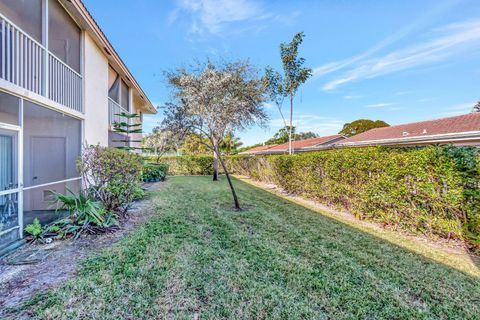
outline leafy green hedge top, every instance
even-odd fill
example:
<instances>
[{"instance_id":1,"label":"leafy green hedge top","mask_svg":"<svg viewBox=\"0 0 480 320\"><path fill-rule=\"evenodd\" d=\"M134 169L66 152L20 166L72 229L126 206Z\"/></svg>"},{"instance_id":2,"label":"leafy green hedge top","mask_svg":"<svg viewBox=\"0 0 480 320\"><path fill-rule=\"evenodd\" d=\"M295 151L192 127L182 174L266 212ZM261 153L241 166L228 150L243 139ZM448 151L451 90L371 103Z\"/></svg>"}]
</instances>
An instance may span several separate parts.
<instances>
[{"instance_id":1,"label":"leafy green hedge top","mask_svg":"<svg viewBox=\"0 0 480 320\"><path fill-rule=\"evenodd\" d=\"M213 156L177 156L159 157L151 156L149 157L145 157L147 161L163 163L168 165L168 175L208 175L213 174Z\"/></svg>"},{"instance_id":2,"label":"leafy green hedge top","mask_svg":"<svg viewBox=\"0 0 480 320\"><path fill-rule=\"evenodd\" d=\"M480 160L478 148L441 147L432 146L417 148L398 148L378 147L338 149L311 153L305 153L293 155L249 156L233 156L225 159L232 173L248 176L254 179L275 184L289 192L300 195L348 210L360 218L380 222L392 228L398 228L446 237L456 237L480 245ZM178 168L170 174L211 174L212 157L175 157L164 159L169 165Z\"/></svg>"}]
</instances>

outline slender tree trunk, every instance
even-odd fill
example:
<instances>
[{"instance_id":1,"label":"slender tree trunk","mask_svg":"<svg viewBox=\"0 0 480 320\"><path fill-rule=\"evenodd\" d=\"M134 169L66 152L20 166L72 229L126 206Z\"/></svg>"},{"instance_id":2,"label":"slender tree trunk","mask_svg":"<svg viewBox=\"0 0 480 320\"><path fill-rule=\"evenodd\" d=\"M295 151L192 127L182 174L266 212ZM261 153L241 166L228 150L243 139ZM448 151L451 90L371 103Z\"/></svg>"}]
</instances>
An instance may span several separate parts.
<instances>
[{"instance_id":1,"label":"slender tree trunk","mask_svg":"<svg viewBox=\"0 0 480 320\"><path fill-rule=\"evenodd\" d=\"M234 201L235 209L237 210L241 210L241 209L236 192L230 177L230 175L223 160L220 155L218 151L218 148L215 148L214 152L216 153L219 161L224 171L231 190Z\"/></svg>"},{"instance_id":2,"label":"slender tree trunk","mask_svg":"<svg viewBox=\"0 0 480 320\"><path fill-rule=\"evenodd\" d=\"M293 96L290 92L290 119L289 136L289 153L290 155L293 154L292 141L292 132L293 114Z\"/></svg>"},{"instance_id":3,"label":"slender tree trunk","mask_svg":"<svg viewBox=\"0 0 480 320\"><path fill-rule=\"evenodd\" d=\"M215 139L214 141L214 145L213 160L213 181L218 181L218 155L216 151L217 149L218 151L218 143Z\"/></svg>"}]
</instances>

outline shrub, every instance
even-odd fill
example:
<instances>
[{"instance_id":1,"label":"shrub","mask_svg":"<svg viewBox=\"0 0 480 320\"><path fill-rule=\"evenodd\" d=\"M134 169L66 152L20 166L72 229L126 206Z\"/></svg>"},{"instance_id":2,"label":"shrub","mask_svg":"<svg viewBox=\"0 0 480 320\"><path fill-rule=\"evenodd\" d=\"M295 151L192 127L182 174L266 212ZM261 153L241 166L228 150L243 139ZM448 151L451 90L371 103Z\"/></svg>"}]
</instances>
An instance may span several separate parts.
<instances>
[{"instance_id":1,"label":"shrub","mask_svg":"<svg viewBox=\"0 0 480 320\"><path fill-rule=\"evenodd\" d=\"M169 156L167 157L146 157L147 161L159 163L164 164L168 166L168 174L173 175L213 175L213 156Z\"/></svg>"},{"instance_id":2,"label":"shrub","mask_svg":"<svg viewBox=\"0 0 480 320\"><path fill-rule=\"evenodd\" d=\"M45 228L45 232L51 236L62 238L70 236L78 237L83 233L94 233L103 232L119 224L114 213L107 211L101 202L97 201L91 199L82 192L77 195L69 191L70 195L65 195L58 193L53 193L54 198L53 203L58 210L66 210L71 213L68 217L55 222L51 225Z\"/></svg>"},{"instance_id":3,"label":"shrub","mask_svg":"<svg viewBox=\"0 0 480 320\"><path fill-rule=\"evenodd\" d=\"M349 210L360 218L380 222L392 228L400 228L449 238L454 237L469 240L480 246L480 165L478 149L472 148L438 147L433 146L420 148L393 148L377 147L341 149L293 155L251 156L235 156L227 158L227 163L233 173L269 183L274 183L288 192L300 195Z\"/></svg>"},{"instance_id":4,"label":"shrub","mask_svg":"<svg viewBox=\"0 0 480 320\"><path fill-rule=\"evenodd\" d=\"M146 195L146 192L140 187L138 187L134 189L133 194L133 200L139 200L143 199Z\"/></svg>"},{"instance_id":5,"label":"shrub","mask_svg":"<svg viewBox=\"0 0 480 320\"><path fill-rule=\"evenodd\" d=\"M142 179L146 182L163 181L167 175L168 171L168 165L164 163L147 163L143 165L142 175Z\"/></svg>"},{"instance_id":6,"label":"shrub","mask_svg":"<svg viewBox=\"0 0 480 320\"><path fill-rule=\"evenodd\" d=\"M139 186L142 168L142 158L137 154L117 149L98 146L84 147L81 158L78 162L78 168L82 175L88 195L88 196L101 202L106 210L112 212L126 213L130 204L133 200L135 191Z\"/></svg>"},{"instance_id":7,"label":"shrub","mask_svg":"<svg viewBox=\"0 0 480 320\"><path fill-rule=\"evenodd\" d=\"M35 218L31 224L26 225L24 229L26 234L31 238L33 242L37 241L41 239L43 234L43 230L40 222L38 218Z\"/></svg>"}]
</instances>

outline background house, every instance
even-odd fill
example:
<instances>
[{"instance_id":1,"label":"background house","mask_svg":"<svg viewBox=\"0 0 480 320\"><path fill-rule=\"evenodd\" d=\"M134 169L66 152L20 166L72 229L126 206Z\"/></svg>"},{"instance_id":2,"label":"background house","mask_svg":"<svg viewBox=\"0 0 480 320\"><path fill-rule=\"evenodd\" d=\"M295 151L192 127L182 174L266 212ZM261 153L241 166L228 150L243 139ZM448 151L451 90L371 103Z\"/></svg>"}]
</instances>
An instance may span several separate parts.
<instances>
[{"instance_id":1,"label":"background house","mask_svg":"<svg viewBox=\"0 0 480 320\"><path fill-rule=\"evenodd\" d=\"M155 109L133 76L80 0L0 0L0 250L22 236L23 226L35 217L45 220L51 218L50 191L64 192L68 189L79 190L81 181L74 162L78 159L83 143L114 146L115 135L112 131L112 123L119 119L115 114L123 111L137 114L156 113Z\"/></svg>"},{"instance_id":2,"label":"background house","mask_svg":"<svg viewBox=\"0 0 480 320\"><path fill-rule=\"evenodd\" d=\"M381 145L390 146L416 146L440 144L449 144L457 146L480 146L480 112L432 120L379 128L372 129L348 138L341 135L335 135L295 141L293 143L295 153L304 152L316 151L335 148L348 147L377 146ZM274 154L284 154L288 153L288 143L283 144L260 146L250 149L241 153L242 154L257 155Z\"/></svg>"},{"instance_id":3,"label":"background house","mask_svg":"<svg viewBox=\"0 0 480 320\"><path fill-rule=\"evenodd\" d=\"M392 146L401 145L415 146L437 144L450 144L458 146L480 146L480 113L476 112L463 115L432 120L372 129L363 133L348 138L337 143L336 146L347 147L353 147L377 145L388 145Z\"/></svg>"},{"instance_id":4,"label":"background house","mask_svg":"<svg viewBox=\"0 0 480 320\"><path fill-rule=\"evenodd\" d=\"M312 151L316 151L332 147L336 143L346 138L342 135L336 134L338 135L334 135L312 138L295 141L292 142L294 153ZM241 153L242 154L258 155L271 154L287 154L289 151L289 143L287 142L282 144L261 146L250 149Z\"/></svg>"}]
</instances>

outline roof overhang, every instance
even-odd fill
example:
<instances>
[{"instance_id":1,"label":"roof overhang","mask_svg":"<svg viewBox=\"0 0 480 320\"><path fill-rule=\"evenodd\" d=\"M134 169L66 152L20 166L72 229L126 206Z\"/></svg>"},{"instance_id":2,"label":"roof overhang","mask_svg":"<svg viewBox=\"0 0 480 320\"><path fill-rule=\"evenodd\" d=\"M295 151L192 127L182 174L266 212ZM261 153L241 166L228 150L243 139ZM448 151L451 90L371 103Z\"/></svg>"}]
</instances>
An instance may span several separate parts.
<instances>
[{"instance_id":1,"label":"roof overhang","mask_svg":"<svg viewBox=\"0 0 480 320\"><path fill-rule=\"evenodd\" d=\"M352 142L340 143L335 145L335 147L348 147L361 146L384 145L404 145L427 144L452 143L465 141L466 142L479 140L480 144L480 131L473 131L469 132L454 133L433 135L424 136L408 137L389 139L384 139L364 141Z\"/></svg>"},{"instance_id":2,"label":"roof overhang","mask_svg":"<svg viewBox=\"0 0 480 320\"><path fill-rule=\"evenodd\" d=\"M157 111L126 65L120 57L112 45L81 0L60 0L60 1L81 26L90 34L98 47L102 49L112 66L131 86L144 104L140 108L147 114L155 114Z\"/></svg>"}]
</instances>

